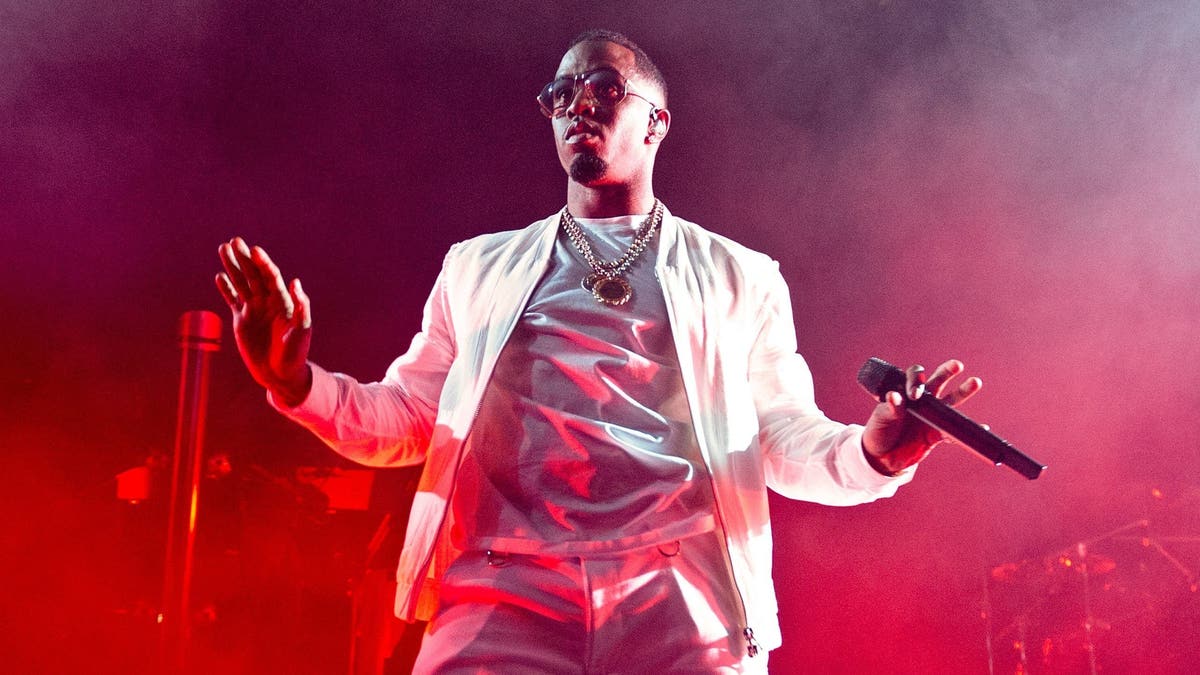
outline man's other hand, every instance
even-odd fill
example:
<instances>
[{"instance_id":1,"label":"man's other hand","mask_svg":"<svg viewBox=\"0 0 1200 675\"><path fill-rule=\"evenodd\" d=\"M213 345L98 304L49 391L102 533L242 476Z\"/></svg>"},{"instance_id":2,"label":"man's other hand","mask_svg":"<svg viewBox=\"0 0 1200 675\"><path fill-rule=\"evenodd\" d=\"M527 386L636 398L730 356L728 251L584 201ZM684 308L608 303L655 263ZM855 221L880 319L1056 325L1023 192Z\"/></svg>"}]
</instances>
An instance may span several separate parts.
<instances>
[{"instance_id":1,"label":"man's other hand","mask_svg":"<svg viewBox=\"0 0 1200 675\"><path fill-rule=\"evenodd\" d=\"M905 393L889 391L882 402L873 410L863 435L863 448L868 460L876 470L889 475L894 475L922 460L943 437L942 432L905 413L905 405L927 391L951 406L957 406L978 392L983 382L977 377L970 377L957 386L951 386L950 382L963 371L964 366L960 361L951 359L941 364L928 377L923 366L914 365L907 368Z\"/></svg>"},{"instance_id":2,"label":"man's other hand","mask_svg":"<svg viewBox=\"0 0 1200 675\"><path fill-rule=\"evenodd\" d=\"M249 247L241 237L236 237L221 245L218 252L224 271L217 274L215 279L217 287L232 313L234 333L239 351L253 378L261 385L270 390L281 403L290 406L298 405L307 397L311 384L311 371L307 363L311 336L311 307L298 279L293 279L289 285L285 284L278 268L261 247Z\"/></svg>"}]
</instances>

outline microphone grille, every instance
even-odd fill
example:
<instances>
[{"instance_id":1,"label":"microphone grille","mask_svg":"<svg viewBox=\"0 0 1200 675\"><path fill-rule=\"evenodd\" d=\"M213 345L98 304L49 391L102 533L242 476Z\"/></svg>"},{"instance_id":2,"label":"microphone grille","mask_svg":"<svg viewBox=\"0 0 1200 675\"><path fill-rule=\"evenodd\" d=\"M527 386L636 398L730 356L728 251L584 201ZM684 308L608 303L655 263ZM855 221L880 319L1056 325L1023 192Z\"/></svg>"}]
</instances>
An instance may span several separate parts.
<instances>
[{"instance_id":1,"label":"microphone grille","mask_svg":"<svg viewBox=\"0 0 1200 675\"><path fill-rule=\"evenodd\" d=\"M904 372L897 367L876 357L871 357L861 367L857 377L858 382L870 393L881 401L888 391L903 391L906 380Z\"/></svg>"}]
</instances>

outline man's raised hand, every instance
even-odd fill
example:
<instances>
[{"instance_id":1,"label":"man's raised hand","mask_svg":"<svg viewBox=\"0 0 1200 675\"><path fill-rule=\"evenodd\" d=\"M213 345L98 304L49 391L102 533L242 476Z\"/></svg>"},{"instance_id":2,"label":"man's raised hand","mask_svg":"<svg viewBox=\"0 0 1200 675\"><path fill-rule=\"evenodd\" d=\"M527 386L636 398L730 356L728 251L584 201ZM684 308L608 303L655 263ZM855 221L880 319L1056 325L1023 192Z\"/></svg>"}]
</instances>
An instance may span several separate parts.
<instances>
[{"instance_id":1,"label":"man's raised hand","mask_svg":"<svg viewBox=\"0 0 1200 675\"><path fill-rule=\"evenodd\" d=\"M273 393L280 402L290 406L297 405L305 399L311 386L311 372L307 360L311 338L311 305L298 279L293 279L290 285L285 284L279 269L260 246L249 247L242 238L236 237L221 245L218 252L224 271L217 274L215 279L217 287L232 313L234 333L240 354L254 379Z\"/></svg>"}]
</instances>

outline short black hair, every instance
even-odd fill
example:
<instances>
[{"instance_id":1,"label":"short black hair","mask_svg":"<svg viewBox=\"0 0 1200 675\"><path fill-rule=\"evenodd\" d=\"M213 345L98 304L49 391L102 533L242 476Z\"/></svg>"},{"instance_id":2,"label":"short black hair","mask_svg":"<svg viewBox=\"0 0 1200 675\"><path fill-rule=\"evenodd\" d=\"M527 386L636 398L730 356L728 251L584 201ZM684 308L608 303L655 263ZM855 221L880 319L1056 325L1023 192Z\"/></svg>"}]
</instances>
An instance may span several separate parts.
<instances>
[{"instance_id":1,"label":"short black hair","mask_svg":"<svg viewBox=\"0 0 1200 675\"><path fill-rule=\"evenodd\" d=\"M614 43L632 51L635 57L635 67L638 75L654 84L661 91L663 99L661 104L664 108L667 104L667 85L662 73L641 47L622 33L604 29L590 29L580 34L573 39L568 46L567 51L581 43L601 41Z\"/></svg>"}]
</instances>

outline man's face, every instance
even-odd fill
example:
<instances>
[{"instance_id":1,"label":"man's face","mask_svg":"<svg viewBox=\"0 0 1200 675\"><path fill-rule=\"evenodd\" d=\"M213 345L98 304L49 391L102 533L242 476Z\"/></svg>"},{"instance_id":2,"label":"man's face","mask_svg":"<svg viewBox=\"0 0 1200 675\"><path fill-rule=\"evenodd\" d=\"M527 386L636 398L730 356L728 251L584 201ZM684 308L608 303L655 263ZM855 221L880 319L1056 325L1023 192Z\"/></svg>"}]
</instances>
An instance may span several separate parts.
<instances>
[{"instance_id":1,"label":"man's face","mask_svg":"<svg viewBox=\"0 0 1200 675\"><path fill-rule=\"evenodd\" d=\"M645 141L651 122L651 104L639 97L630 95L611 108L591 106L587 96L578 93L564 116L551 120L560 163L572 179L584 185L593 186L631 183L639 179L652 165L654 146ZM594 41L577 44L564 55L555 77L571 76L603 68L611 68L631 80L631 87L661 102L661 95L650 84L639 80L635 68L635 55L628 49L610 42Z\"/></svg>"}]
</instances>

